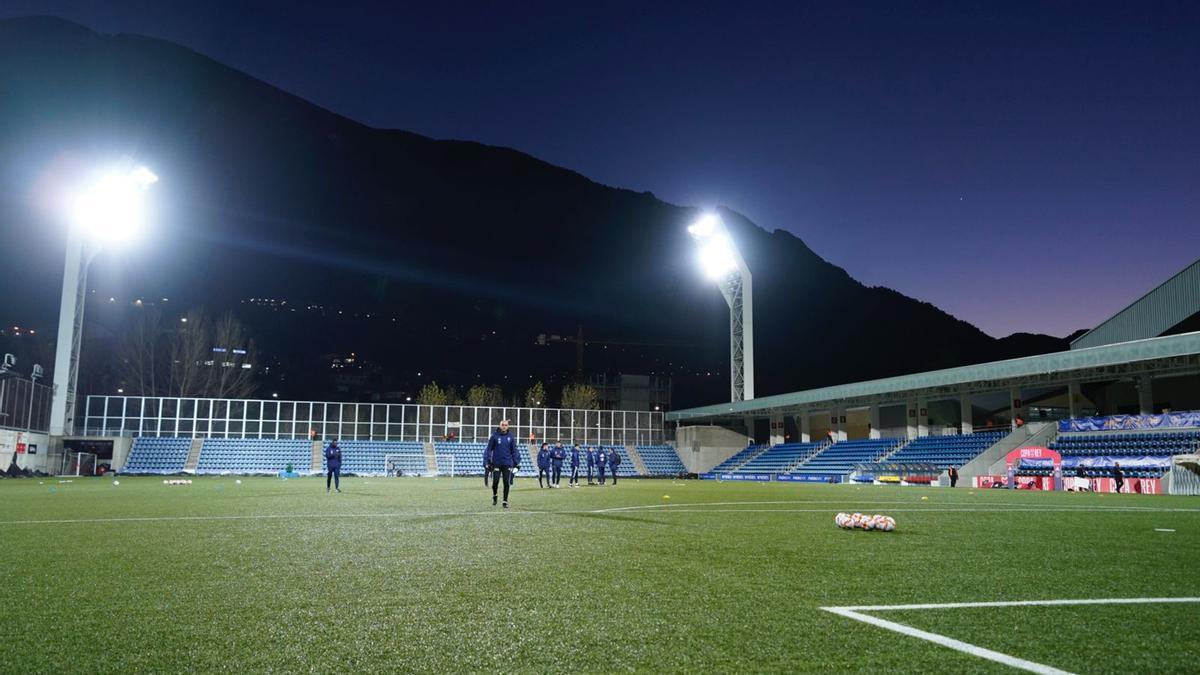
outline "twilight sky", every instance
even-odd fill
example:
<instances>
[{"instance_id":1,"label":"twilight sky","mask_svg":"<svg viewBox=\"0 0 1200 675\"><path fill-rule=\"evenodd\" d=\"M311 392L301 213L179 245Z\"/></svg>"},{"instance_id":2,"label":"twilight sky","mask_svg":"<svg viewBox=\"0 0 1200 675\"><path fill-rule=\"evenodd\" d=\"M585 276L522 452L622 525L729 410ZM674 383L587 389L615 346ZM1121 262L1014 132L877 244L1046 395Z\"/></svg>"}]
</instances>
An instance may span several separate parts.
<instances>
[{"instance_id":1,"label":"twilight sky","mask_svg":"<svg viewBox=\"0 0 1200 675\"><path fill-rule=\"evenodd\" d=\"M5 0L0 17L54 14L105 32L132 32L175 41L330 109L370 125L517 148L610 185L650 191L672 203L731 206L767 229L786 228L861 281L927 300L997 336L1020 330L1061 335L1096 324L1200 256L1200 2L763 3L473 3L311 2Z\"/></svg>"}]
</instances>

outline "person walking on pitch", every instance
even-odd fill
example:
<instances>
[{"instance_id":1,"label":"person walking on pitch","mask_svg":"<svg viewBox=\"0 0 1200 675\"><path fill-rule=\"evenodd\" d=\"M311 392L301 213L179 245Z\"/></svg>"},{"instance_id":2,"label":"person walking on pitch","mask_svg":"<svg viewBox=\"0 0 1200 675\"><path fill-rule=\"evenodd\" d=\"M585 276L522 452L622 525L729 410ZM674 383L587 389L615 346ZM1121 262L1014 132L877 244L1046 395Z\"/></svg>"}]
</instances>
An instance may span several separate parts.
<instances>
[{"instance_id":1,"label":"person walking on pitch","mask_svg":"<svg viewBox=\"0 0 1200 675\"><path fill-rule=\"evenodd\" d=\"M571 451L570 462L571 472L569 480L569 486L578 488L579 484L580 448L578 444L574 444Z\"/></svg>"},{"instance_id":2,"label":"person walking on pitch","mask_svg":"<svg viewBox=\"0 0 1200 675\"><path fill-rule=\"evenodd\" d=\"M603 447L598 447L596 451L596 460L599 485L605 485L605 476L607 461L607 454Z\"/></svg>"},{"instance_id":3,"label":"person walking on pitch","mask_svg":"<svg viewBox=\"0 0 1200 675\"><path fill-rule=\"evenodd\" d=\"M596 454L594 450L590 445L585 448L586 452L586 464L588 485L594 485L593 476L593 471L596 461Z\"/></svg>"},{"instance_id":4,"label":"person walking on pitch","mask_svg":"<svg viewBox=\"0 0 1200 675\"><path fill-rule=\"evenodd\" d=\"M562 471L563 463L566 457L566 454L561 441L558 441L551 455L553 487L556 488L560 487L560 483Z\"/></svg>"},{"instance_id":5,"label":"person walking on pitch","mask_svg":"<svg viewBox=\"0 0 1200 675\"><path fill-rule=\"evenodd\" d=\"M330 490L330 483L332 482L335 490L340 494L340 470L342 455L336 439L333 439L325 450L325 457L327 469L327 494Z\"/></svg>"},{"instance_id":6,"label":"person walking on pitch","mask_svg":"<svg viewBox=\"0 0 1200 675\"><path fill-rule=\"evenodd\" d=\"M608 459L610 467L612 479L612 484L614 487L617 483L618 468L622 460L615 447L611 449L611 453Z\"/></svg>"},{"instance_id":7,"label":"person walking on pitch","mask_svg":"<svg viewBox=\"0 0 1200 675\"><path fill-rule=\"evenodd\" d=\"M519 452L515 439L509 432L509 420L501 420L498 430L492 433L487 444L485 452L485 468L492 477L493 507L497 502L499 484L503 481L503 508L509 508L509 496L513 475L519 468L520 463Z\"/></svg>"},{"instance_id":8,"label":"person walking on pitch","mask_svg":"<svg viewBox=\"0 0 1200 675\"><path fill-rule=\"evenodd\" d=\"M539 487L551 487L550 474L550 458L551 454L546 443L543 443L537 455L537 459ZM543 485L543 477L545 477L545 485Z\"/></svg>"}]
</instances>

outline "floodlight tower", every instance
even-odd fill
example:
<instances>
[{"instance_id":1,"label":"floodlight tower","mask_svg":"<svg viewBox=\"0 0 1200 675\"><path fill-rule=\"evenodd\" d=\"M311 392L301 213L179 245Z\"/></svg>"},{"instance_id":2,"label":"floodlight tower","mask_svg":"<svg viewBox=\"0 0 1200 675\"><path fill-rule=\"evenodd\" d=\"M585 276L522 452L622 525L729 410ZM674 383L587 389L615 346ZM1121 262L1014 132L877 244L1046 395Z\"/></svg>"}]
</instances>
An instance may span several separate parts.
<instances>
[{"instance_id":1,"label":"floodlight tower","mask_svg":"<svg viewBox=\"0 0 1200 675\"><path fill-rule=\"evenodd\" d=\"M751 273L720 216L714 213L707 213L687 228L698 247L698 259L706 275L717 284L730 310L730 338L731 402L754 399L753 302Z\"/></svg>"},{"instance_id":2,"label":"floodlight tower","mask_svg":"<svg viewBox=\"0 0 1200 675\"><path fill-rule=\"evenodd\" d=\"M94 258L105 245L120 243L137 234L144 224L144 192L159 179L153 172L125 157L114 166L92 175L74 197L69 212L69 223L55 360L50 429L50 436L61 436L74 433L75 404L88 268Z\"/></svg>"}]
</instances>

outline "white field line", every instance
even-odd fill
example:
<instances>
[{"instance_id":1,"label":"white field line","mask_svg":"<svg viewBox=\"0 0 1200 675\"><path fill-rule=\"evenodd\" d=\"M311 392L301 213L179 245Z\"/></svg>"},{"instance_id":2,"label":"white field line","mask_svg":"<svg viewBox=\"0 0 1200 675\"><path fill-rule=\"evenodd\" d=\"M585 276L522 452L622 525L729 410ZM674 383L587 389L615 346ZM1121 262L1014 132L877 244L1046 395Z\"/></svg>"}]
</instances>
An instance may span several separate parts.
<instances>
[{"instance_id":1,"label":"white field line","mask_svg":"<svg viewBox=\"0 0 1200 675\"><path fill-rule=\"evenodd\" d=\"M591 510L527 510L521 509L468 512L392 512L358 513L272 514L181 516L143 516L99 518L48 519L0 521L0 526L102 523L120 523L234 521L274 520L398 518L463 517L513 515L535 515L560 514L593 515L646 512L654 506ZM1168 509L1109 507L1038 507L1023 505L1017 507L931 507L887 508L890 513L1022 513L1079 512L1086 513L1153 512L1168 512L1199 513L1200 509ZM655 514L715 513L830 513L836 510L833 505L819 508L780 508L758 509L736 508L704 508L704 504L678 504L669 509L650 511ZM884 503L859 503L859 505L880 505Z\"/></svg>"},{"instance_id":2,"label":"white field line","mask_svg":"<svg viewBox=\"0 0 1200 675\"><path fill-rule=\"evenodd\" d=\"M1069 672L1049 666L988 649L952 638L874 616L861 612L972 608L1098 605L1115 604L1200 603L1200 597L1183 597L1179 598L1121 598L1099 599L1073 599L1022 601L943 603L825 607L821 609L841 616L937 644L954 650L1015 668L1045 675L1061 675Z\"/></svg>"},{"instance_id":3,"label":"white field line","mask_svg":"<svg viewBox=\"0 0 1200 675\"><path fill-rule=\"evenodd\" d=\"M527 515L557 512L511 510L505 511L494 511L464 512L415 512L286 514L226 515L186 516L159 516L96 518L29 520L9 521L0 521L0 526L17 525L72 524L91 523L127 523L150 522L201 521L278 520L303 519L391 518L414 518L460 516L489 516L518 514ZM575 513L590 513L585 511Z\"/></svg>"},{"instance_id":4,"label":"white field line","mask_svg":"<svg viewBox=\"0 0 1200 675\"><path fill-rule=\"evenodd\" d=\"M932 508L888 508L882 509L888 513L1042 513L1144 513L1144 511L1129 511L1118 509L1102 509L1028 508L988 508L984 507L946 508L930 507ZM783 508L761 509L727 508L683 508L649 512L658 515L694 513L833 513L839 510L834 508ZM613 513L607 510L585 512L597 514ZM1186 513L1200 513L1200 510L1182 510ZM1162 512L1175 512L1180 510L1166 509ZM639 513L640 512L627 510L620 513ZM572 512L555 512L559 513L574 513Z\"/></svg>"},{"instance_id":5,"label":"white field line","mask_svg":"<svg viewBox=\"0 0 1200 675\"><path fill-rule=\"evenodd\" d=\"M848 500L787 500L765 501L735 501L692 503L664 503L606 508L593 511L595 513L614 513L626 511L672 510L699 507L778 505L826 505L826 510L838 507L849 508L856 505L867 506L879 506L902 505L919 507L920 503L912 500L894 501L871 501L847 499ZM938 507L947 506L994 510L1067 511L1094 512L1106 511L1123 512L1147 512L1151 513L1168 512L1200 513L1200 508L1177 508L1124 505L1076 505L1062 504L1043 506L1027 503L1010 503L1006 502L986 503L968 501L942 502L938 501L918 510L933 510Z\"/></svg>"}]
</instances>

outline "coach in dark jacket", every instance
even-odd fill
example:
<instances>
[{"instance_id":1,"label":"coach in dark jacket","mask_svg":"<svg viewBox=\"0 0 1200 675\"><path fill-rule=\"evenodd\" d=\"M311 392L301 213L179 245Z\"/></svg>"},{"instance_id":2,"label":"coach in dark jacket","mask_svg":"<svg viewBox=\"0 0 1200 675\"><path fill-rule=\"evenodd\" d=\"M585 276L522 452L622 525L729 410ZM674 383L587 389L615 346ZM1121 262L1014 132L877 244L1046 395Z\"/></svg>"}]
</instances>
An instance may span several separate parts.
<instances>
[{"instance_id":1,"label":"coach in dark jacket","mask_svg":"<svg viewBox=\"0 0 1200 675\"><path fill-rule=\"evenodd\" d=\"M520 461L519 451L514 437L509 432L509 420L502 420L497 431L493 432L489 439L485 452L485 467L492 475L493 507L497 502L498 484L503 481L503 508L509 508L509 494L514 472L519 469Z\"/></svg>"},{"instance_id":2,"label":"coach in dark jacket","mask_svg":"<svg viewBox=\"0 0 1200 675\"><path fill-rule=\"evenodd\" d=\"M325 456L327 471L327 494L330 490L331 480L336 491L340 493L340 471L342 455L336 439L333 439L325 450Z\"/></svg>"}]
</instances>

